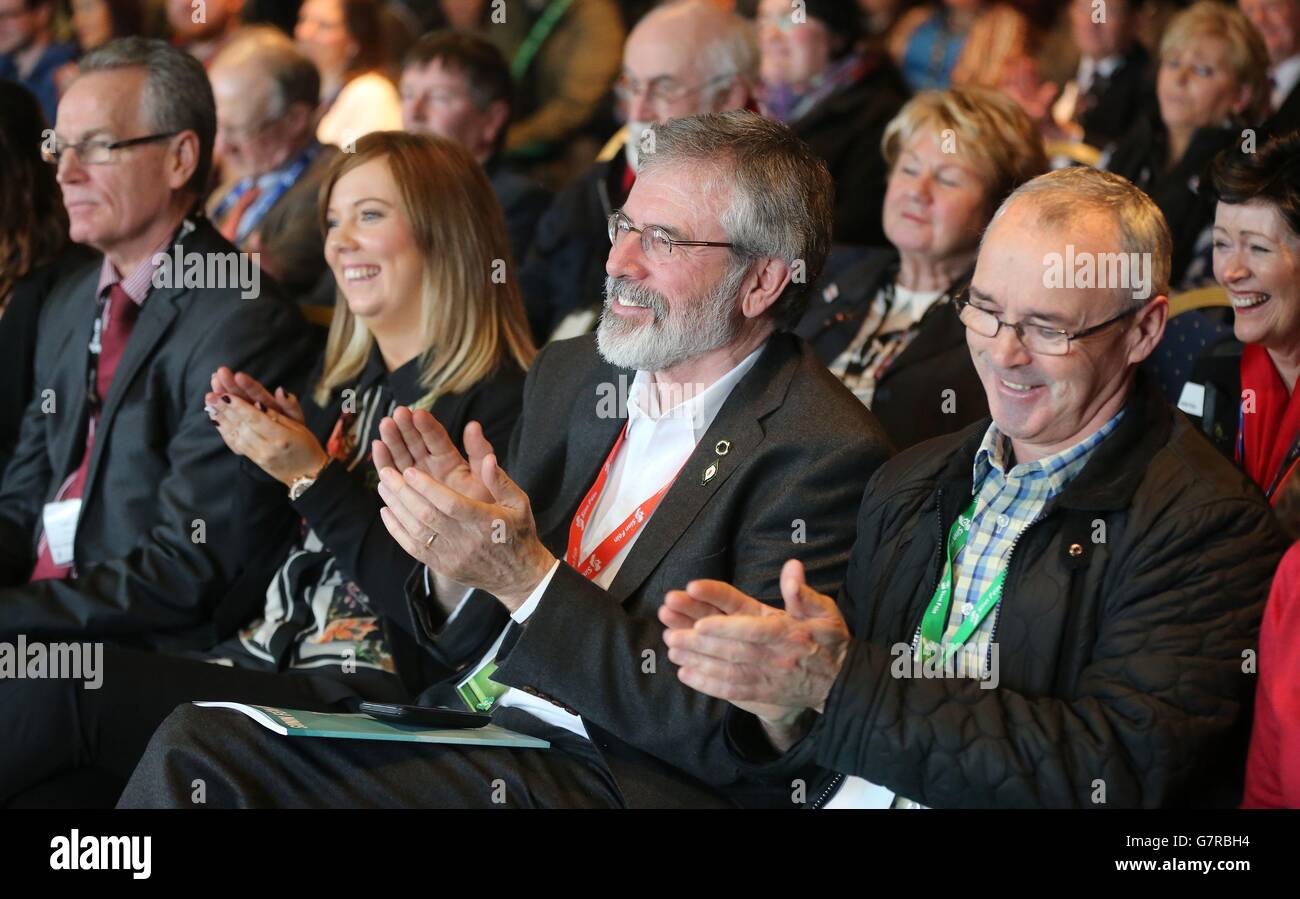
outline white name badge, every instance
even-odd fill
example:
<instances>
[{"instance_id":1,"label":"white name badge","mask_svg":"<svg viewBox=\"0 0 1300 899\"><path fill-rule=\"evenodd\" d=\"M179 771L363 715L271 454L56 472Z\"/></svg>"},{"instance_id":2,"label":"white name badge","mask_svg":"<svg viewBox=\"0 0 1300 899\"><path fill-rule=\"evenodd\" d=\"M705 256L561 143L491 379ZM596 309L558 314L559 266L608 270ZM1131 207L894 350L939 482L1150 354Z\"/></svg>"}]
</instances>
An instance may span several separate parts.
<instances>
[{"instance_id":1,"label":"white name badge","mask_svg":"<svg viewBox=\"0 0 1300 899\"><path fill-rule=\"evenodd\" d=\"M74 499L45 504L43 515L45 535L54 564L62 566L70 565L74 559L74 541L82 500Z\"/></svg>"},{"instance_id":2,"label":"white name badge","mask_svg":"<svg viewBox=\"0 0 1300 899\"><path fill-rule=\"evenodd\" d=\"M1190 415L1203 416L1205 389L1204 385L1187 382L1183 387L1177 406L1181 410Z\"/></svg>"}]
</instances>

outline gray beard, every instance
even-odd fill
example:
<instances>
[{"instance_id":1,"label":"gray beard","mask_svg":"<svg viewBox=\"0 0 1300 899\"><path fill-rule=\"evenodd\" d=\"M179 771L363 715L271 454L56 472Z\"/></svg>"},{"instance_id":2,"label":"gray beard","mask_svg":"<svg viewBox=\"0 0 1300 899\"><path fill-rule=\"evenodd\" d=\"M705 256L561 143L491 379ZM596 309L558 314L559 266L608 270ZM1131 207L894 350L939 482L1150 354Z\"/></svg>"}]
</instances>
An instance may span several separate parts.
<instances>
[{"instance_id":1,"label":"gray beard","mask_svg":"<svg viewBox=\"0 0 1300 899\"><path fill-rule=\"evenodd\" d=\"M607 277L604 308L597 331L597 347L603 359L617 367L632 370L654 372L667 370L688 359L725 346L735 339L741 327L736 305L737 292L748 271L748 266L735 266L707 295L686 304L683 309L670 317L667 298L637 284ZM636 324L623 320L609 310L615 295L642 304L653 313L653 322Z\"/></svg>"}]
</instances>

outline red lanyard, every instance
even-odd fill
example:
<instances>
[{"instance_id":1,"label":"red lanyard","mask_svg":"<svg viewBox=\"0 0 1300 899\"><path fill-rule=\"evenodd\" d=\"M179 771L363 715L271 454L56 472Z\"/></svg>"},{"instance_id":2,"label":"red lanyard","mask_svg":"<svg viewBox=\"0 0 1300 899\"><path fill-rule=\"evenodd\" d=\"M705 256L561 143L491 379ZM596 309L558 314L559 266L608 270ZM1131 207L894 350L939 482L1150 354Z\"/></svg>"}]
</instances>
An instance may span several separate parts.
<instances>
[{"instance_id":1,"label":"red lanyard","mask_svg":"<svg viewBox=\"0 0 1300 899\"><path fill-rule=\"evenodd\" d=\"M640 503L622 523L602 540L584 560L580 559L582 538L590 518L602 494L613 462L626 439L629 425L625 425L604 463L596 480L580 505L571 523L565 561L589 579L594 579L611 559L617 555L654 511L675 480L676 475L650 498Z\"/></svg>"}]
</instances>

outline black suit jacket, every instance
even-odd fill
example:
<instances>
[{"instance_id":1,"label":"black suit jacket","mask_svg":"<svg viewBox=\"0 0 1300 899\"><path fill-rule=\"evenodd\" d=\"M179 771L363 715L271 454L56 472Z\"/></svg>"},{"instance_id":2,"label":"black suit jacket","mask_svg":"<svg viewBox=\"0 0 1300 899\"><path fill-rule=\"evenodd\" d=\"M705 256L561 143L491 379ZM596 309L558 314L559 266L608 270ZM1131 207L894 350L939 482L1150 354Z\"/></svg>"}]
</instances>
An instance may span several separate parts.
<instances>
[{"instance_id":1,"label":"black suit jacket","mask_svg":"<svg viewBox=\"0 0 1300 899\"><path fill-rule=\"evenodd\" d=\"M1267 134L1271 136L1280 135L1300 128L1300 82L1289 93L1278 110L1266 121L1264 128Z\"/></svg>"},{"instance_id":2,"label":"black suit jacket","mask_svg":"<svg viewBox=\"0 0 1300 899\"><path fill-rule=\"evenodd\" d=\"M931 307L922 318L918 335L887 368L877 383L871 409L899 451L924 440L962 428L988 415L987 397L970 356L965 330L951 302ZM809 341L822 360L829 365L848 347L859 331L882 284L897 273L898 256L894 250L876 249L838 275L833 283L814 295L795 332ZM960 280L963 285L969 281L969 274Z\"/></svg>"},{"instance_id":3,"label":"black suit jacket","mask_svg":"<svg viewBox=\"0 0 1300 899\"><path fill-rule=\"evenodd\" d=\"M494 680L530 692L579 714L631 806L699 803L702 790L747 803L788 803L788 789L752 793L720 739L725 705L683 686L669 661L656 614L666 592L697 578L719 578L768 603L780 604L779 573L786 558L800 557L813 587L832 596L841 582L853 533L854 514L868 477L888 456L886 438L867 410L830 375L803 340L778 333L734 389L632 548L607 592L562 562L526 625L511 625L513 645L499 656ZM549 344L538 357L525 385L524 410L511 445L509 474L528 492L541 539L551 552L563 559L571 520L625 422L625 410L602 416L601 395L630 383L635 373L613 367L598 356L593 335ZM412 611L429 647L452 664L473 664L510 619L491 595L478 590L441 633L420 579L413 579ZM718 472L706 482L702 474L716 459ZM715 445L730 440L730 450L720 458Z\"/></svg>"},{"instance_id":4,"label":"black suit jacket","mask_svg":"<svg viewBox=\"0 0 1300 899\"><path fill-rule=\"evenodd\" d=\"M1079 108L1075 118L1084 130L1084 140L1094 147L1103 148L1122 139L1138 121L1158 111L1151 57L1140 43L1135 42L1118 67L1108 77L1097 76L1090 90L1079 98Z\"/></svg>"},{"instance_id":5,"label":"black suit jacket","mask_svg":"<svg viewBox=\"0 0 1300 899\"><path fill-rule=\"evenodd\" d=\"M205 647L236 626L249 609L231 605L243 577L264 588L270 571L267 547L284 528L284 504L270 500L265 488L241 489L238 458L227 449L202 408L211 373L221 364L249 372L265 383L297 384L308 361L306 327L297 312L263 283L261 297L242 300L239 288L153 288L147 296L105 401L92 452L75 541L76 578L25 583L35 562L44 505L80 462L85 439L88 344L96 311L97 266L92 265L51 292L41 314L34 383L36 395L26 411L17 448L0 489L0 594L0 635L68 635L167 648ZM202 218L181 244L185 253L226 253L235 249ZM54 408L47 413L41 392L53 390Z\"/></svg>"}]
</instances>

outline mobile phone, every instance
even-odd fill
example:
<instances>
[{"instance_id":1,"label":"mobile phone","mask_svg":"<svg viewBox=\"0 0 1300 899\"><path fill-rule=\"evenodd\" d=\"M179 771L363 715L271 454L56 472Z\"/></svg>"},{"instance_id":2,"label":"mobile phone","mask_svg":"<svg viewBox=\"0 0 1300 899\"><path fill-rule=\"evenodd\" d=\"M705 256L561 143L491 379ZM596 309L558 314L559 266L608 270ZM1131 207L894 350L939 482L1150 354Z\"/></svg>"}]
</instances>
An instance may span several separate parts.
<instances>
[{"instance_id":1,"label":"mobile phone","mask_svg":"<svg viewBox=\"0 0 1300 899\"><path fill-rule=\"evenodd\" d=\"M478 728L491 723L491 715L464 710L369 702L361 702L359 706L360 711L374 718L391 723L436 728Z\"/></svg>"}]
</instances>

